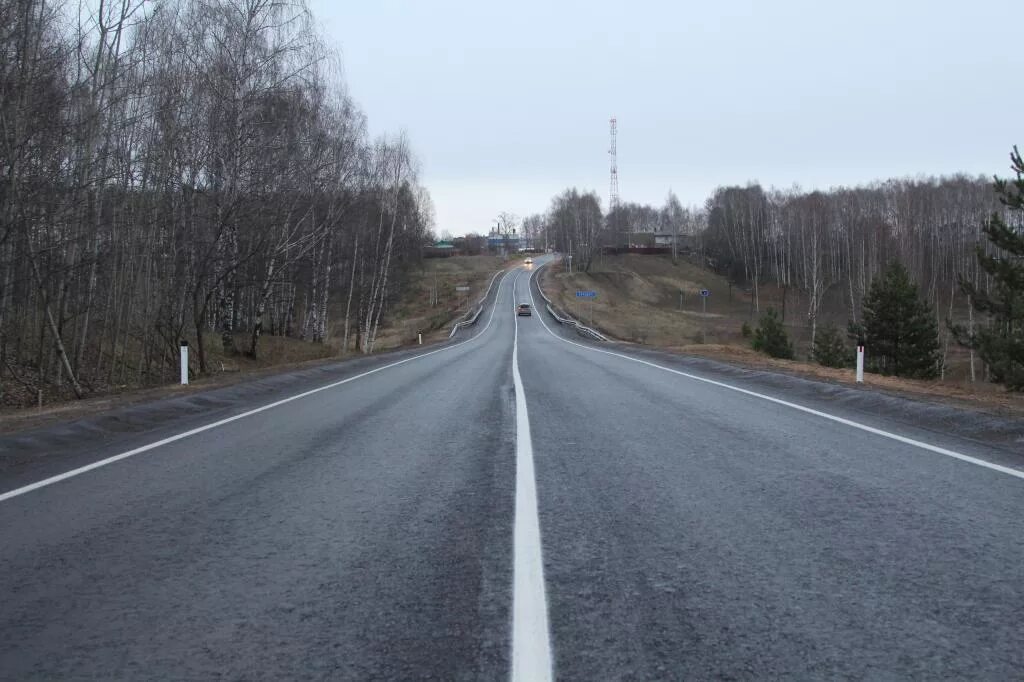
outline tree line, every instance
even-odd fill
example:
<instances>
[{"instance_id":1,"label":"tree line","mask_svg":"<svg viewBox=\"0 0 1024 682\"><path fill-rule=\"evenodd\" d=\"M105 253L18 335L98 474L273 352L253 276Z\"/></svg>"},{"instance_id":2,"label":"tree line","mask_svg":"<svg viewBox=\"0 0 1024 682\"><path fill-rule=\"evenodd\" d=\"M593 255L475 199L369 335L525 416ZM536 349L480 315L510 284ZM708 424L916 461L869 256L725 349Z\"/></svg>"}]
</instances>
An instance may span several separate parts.
<instances>
[{"instance_id":1,"label":"tree line","mask_svg":"<svg viewBox=\"0 0 1024 682\"><path fill-rule=\"evenodd\" d=\"M302 0L102 0L73 7L40 0L0 0L0 376L34 388L65 387L78 396L112 385L158 383L175 377L180 340L191 343L197 374L214 370L210 355L258 354L264 333L321 343L336 333L344 350L371 352L383 317L417 259L433 223L430 198L417 181L416 162L405 137L369 139L365 117L345 89L338 56L324 45Z\"/></svg>"},{"instance_id":2,"label":"tree line","mask_svg":"<svg viewBox=\"0 0 1024 682\"><path fill-rule=\"evenodd\" d=\"M587 272L603 248L622 246L633 232L657 232L695 235L700 263L750 291L751 317L762 313L761 288L766 285L798 294L803 306L799 313L809 331L811 352L845 359L833 327L818 344L819 319L826 294L845 301L850 336L864 335L866 315L873 326L883 300L893 292L915 319L907 338L926 328L925 338L877 357L876 369L925 377L940 373L933 335L941 328L970 350L980 352L989 378L1015 388L1024 388L1024 163L1015 149L1010 160L1016 180L995 181L962 175L891 180L858 187L839 187L827 191L767 190L757 184L717 188L701 208L683 208L671 192L662 207L623 203L602 218L598 194L570 189L555 197L548 212L526 219L560 251L579 254L573 262ZM781 336L777 347L763 337L754 338L763 347L776 347L783 358L792 355L792 348ZM761 321L772 331L783 328L773 312ZM905 356L909 347L921 348L920 359Z\"/></svg>"},{"instance_id":3,"label":"tree line","mask_svg":"<svg viewBox=\"0 0 1024 682\"><path fill-rule=\"evenodd\" d=\"M801 292L806 303L805 315L813 341L823 298L829 290L842 290L851 321L859 321L862 302L873 280L893 260L904 264L938 315L947 316L955 304L967 305L958 287L961 277L981 288L991 286L975 257L975 245L984 242L983 228L993 211L1002 210L990 182L981 178L955 177L894 180L856 188L839 188L826 192L766 191L757 185L717 189L707 203L707 229L704 234L704 247L713 269L752 289L752 309L760 312L759 286L767 282Z\"/></svg>"}]
</instances>

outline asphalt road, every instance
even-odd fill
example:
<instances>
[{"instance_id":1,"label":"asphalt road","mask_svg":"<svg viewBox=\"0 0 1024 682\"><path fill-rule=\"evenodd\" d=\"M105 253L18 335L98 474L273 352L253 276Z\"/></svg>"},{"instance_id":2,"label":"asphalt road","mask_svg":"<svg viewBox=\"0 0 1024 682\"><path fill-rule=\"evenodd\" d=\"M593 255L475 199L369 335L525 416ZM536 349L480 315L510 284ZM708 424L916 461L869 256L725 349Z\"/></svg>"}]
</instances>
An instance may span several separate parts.
<instances>
[{"instance_id":1,"label":"asphalt road","mask_svg":"<svg viewBox=\"0 0 1024 682\"><path fill-rule=\"evenodd\" d=\"M853 412L837 402L723 381L748 393L700 380L722 379L667 357L585 340L560 328L545 314L516 318L512 306L536 298L526 270L505 276L476 328L447 345L386 360L338 385L182 438L181 433L215 420L199 415L130 433L97 433L2 470L0 485L0 679L507 679L514 664L521 679L536 679L551 669L557 679L969 678L1006 680L1024 677L1024 492L1024 457L1015 444L995 446L884 412ZM168 443L3 500L4 492L165 438ZM227 420L288 394L216 414ZM790 400L816 413L767 399Z\"/></svg>"}]
</instances>

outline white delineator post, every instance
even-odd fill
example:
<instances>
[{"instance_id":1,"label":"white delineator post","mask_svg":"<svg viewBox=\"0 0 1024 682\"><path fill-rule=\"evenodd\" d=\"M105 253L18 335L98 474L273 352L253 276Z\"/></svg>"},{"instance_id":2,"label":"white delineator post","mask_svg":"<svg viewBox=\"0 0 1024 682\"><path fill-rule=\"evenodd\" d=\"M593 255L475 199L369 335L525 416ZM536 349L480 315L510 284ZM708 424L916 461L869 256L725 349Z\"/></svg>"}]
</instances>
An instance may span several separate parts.
<instances>
[{"instance_id":1,"label":"white delineator post","mask_svg":"<svg viewBox=\"0 0 1024 682\"><path fill-rule=\"evenodd\" d=\"M186 385L189 383L188 378L188 343L186 340L182 340L180 346L180 381L181 385Z\"/></svg>"},{"instance_id":2,"label":"white delineator post","mask_svg":"<svg viewBox=\"0 0 1024 682\"><path fill-rule=\"evenodd\" d=\"M863 383L864 379L864 345L857 345L856 370L856 383Z\"/></svg>"},{"instance_id":3,"label":"white delineator post","mask_svg":"<svg viewBox=\"0 0 1024 682\"><path fill-rule=\"evenodd\" d=\"M418 344L421 345L422 345L422 332L418 332Z\"/></svg>"}]
</instances>

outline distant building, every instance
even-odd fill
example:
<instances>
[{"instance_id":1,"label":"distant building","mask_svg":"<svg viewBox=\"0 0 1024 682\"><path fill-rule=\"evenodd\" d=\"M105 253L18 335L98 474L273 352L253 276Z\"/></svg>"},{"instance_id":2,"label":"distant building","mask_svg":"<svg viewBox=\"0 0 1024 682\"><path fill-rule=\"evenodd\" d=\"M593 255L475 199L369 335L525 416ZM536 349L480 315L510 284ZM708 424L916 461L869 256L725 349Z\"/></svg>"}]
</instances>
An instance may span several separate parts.
<instances>
[{"instance_id":1,"label":"distant building","mask_svg":"<svg viewBox=\"0 0 1024 682\"><path fill-rule=\"evenodd\" d=\"M625 232L623 233L612 233L607 236L601 250L606 253L633 253L653 255L671 253L674 241L678 240L678 253L684 255L690 254L697 249L698 239L697 235L683 234L676 235L670 232Z\"/></svg>"},{"instance_id":2,"label":"distant building","mask_svg":"<svg viewBox=\"0 0 1024 682\"><path fill-rule=\"evenodd\" d=\"M696 248L697 239L695 235L681 234L677 235L667 232L654 233L654 246L661 247L672 247L674 242L678 239L677 245L679 253L688 253L692 251Z\"/></svg>"},{"instance_id":3,"label":"distant building","mask_svg":"<svg viewBox=\"0 0 1024 682\"><path fill-rule=\"evenodd\" d=\"M454 247L453 241L442 240L436 242L432 245L423 248L422 252L423 258L444 258L462 254Z\"/></svg>"},{"instance_id":4,"label":"distant building","mask_svg":"<svg viewBox=\"0 0 1024 682\"><path fill-rule=\"evenodd\" d=\"M514 232L509 234L505 234L495 231L491 231L487 238L487 241L489 250L495 253L514 253L523 249L523 240Z\"/></svg>"}]
</instances>

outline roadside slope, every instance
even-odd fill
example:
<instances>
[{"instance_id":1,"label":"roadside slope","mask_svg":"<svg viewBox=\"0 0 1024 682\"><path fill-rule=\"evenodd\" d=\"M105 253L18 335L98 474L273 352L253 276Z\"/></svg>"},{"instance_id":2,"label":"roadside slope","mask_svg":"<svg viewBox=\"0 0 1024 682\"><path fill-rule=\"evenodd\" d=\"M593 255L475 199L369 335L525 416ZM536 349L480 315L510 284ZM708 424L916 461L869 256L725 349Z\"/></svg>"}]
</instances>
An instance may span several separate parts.
<instances>
[{"instance_id":1,"label":"roadside slope","mask_svg":"<svg viewBox=\"0 0 1024 682\"><path fill-rule=\"evenodd\" d=\"M808 361L775 360L751 350L751 342L740 334L743 323L756 327L757 319L743 292L730 286L725 279L682 259L675 266L668 257L634 255L605 257L592 268L592 274L565 272L559 262L542 269L538 276L546 295L565 311L589 325L592 315L595 329L623 343L664 350L686 356L698 356L755 370L777 372L856 387L853 369L830 369ZM1001 417L1024 418L1024 396L985 382L971 383L962 377L928 382L869 374L865 376L865 386L894 395L901 395L984 411ZM789 314L787 327L792 337L799 339L808 333L799 314ZM761 290L762 307L781 305L781 292L767 285ZM950 359L958 368L952 376L962 375L964 368L963 350L949 346ZM580 289L597 291L596 298L581 303L574 295ZM792 290L787 297L791 311L800 305L799 296ZM703 288L709 289L705 312L699 291ZM679 304L679 290L683 291L682 311ZM845 324L833 310L835 321Z\"/></svg>"}]
</instances>

